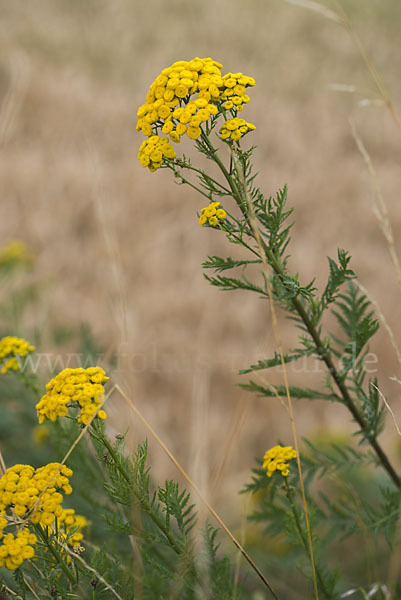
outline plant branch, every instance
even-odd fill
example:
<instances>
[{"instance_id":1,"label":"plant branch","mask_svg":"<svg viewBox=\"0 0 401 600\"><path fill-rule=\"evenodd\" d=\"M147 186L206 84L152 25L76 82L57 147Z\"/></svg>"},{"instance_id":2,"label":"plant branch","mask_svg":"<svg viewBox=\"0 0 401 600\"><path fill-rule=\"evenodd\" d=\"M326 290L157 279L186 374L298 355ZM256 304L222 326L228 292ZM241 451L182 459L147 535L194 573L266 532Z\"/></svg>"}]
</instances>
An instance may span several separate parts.
<instances>
[{"instance_id":1,"label":"plant branch","mask_svg":"<svg viewBox=\"0 0 401 600\"><path fill-rule=\"evenodd\" d=\"M335 367L331 356L324 344L318 332L302 304L297 297L292 297L290 300L294 308L302 320L308 332L315 344L317 354L323 360L340 393L342 400L351 413L354 419L359 425L362 431L366 431L366 424L364 419L358 410L341 376ZM401 480L384 451L374 436L368 434L367 439L374 450L380 462L398 488L401 488ZM285 276L285 270L281 262L261 237L260 239L261 245L268 261L275 273L282 278ZM239 206L241 208L236 195L233 195Z\"/></svg>"},{"instance_id":2,"label":"plant branch","mask_svg":"<svg viewBox=\"0 0 401 600\"><path fill-rule=\"evenodd\" d=\"M148 514L155 524L162 532L168 540L175 552L179 555L184 554L184 550L179 546L169 530L158 516L154 512L151 506L147 500L138 494L132 484L132 480L126 470L121 463L114 449L105 435L103 435L98 429L92 428L95 430L97 439L104 445L113 459L115 465L129 485L133 493L142 506L145 512Z\"/></svg>"},{"instance_id":3,"label":"plant branch","mask_svg":"<svg viewBox=\"0 0 401 600\"><path fill-rule=\"evenodd\" d=\"M53 555L62 569L65 574L73 585L76 585L76 580L74 576L68 568L60 554L53 544L50 543L48 537L45 533L42 528L39 524L34 524L35 529L49 550Z\"/></svg>"}]
</instances>

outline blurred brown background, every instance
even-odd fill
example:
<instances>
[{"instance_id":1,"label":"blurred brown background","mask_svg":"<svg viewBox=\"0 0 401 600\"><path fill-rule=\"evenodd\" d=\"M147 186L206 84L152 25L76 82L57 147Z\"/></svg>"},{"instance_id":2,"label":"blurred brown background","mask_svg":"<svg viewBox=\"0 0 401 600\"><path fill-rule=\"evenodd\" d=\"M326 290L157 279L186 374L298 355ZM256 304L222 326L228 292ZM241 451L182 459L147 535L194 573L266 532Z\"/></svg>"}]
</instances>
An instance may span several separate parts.
<instances>
[{"instance_id":1,"label":"blurred brown background","mask_svg":"<svg viewBox=\"0 0 401 600\"><path fill-rule=\"evenodd\" d=\"M317 14L278 0L146 0L41 0L29 2L1 0L0 28L0 244L19 237L32 246L36 257L35 279L42 287L42 301L35 313L27 316L27 327L33 320L42 331L42 353L55 351L47 334L50 322L68 326L87 321L108 354L119 353L119 365L113 379L121 384L180 461L220 507L230 494L234 505L240 505L236 492L248 477L254 458L280 439L291 444L288 417L278 401L259 399L239 390L237 370L275 351L268 305L250 294L218 292L206 283L199 265L210 254L234 254L222 235L198 226L196 213L204 203L191 189L175 185L168 171L149 172L141 167L136 156L143 137L135 131L137 107L143 103L148 87L161 70L176 60L210 56L223 63L223 72L240 71L257 79L244 115L258 129L246 139L258 146L254 156L261 189L269 196L285 183L289 185L289 205L296 207L291 264L305 282L317 274L317 285L323 286L327 271L327 255L335 257L338 246L348 249L353 257L352 265L385 314L397 340L400 333L400 297L386 244L371 205L372 188L366 168L351 133L349 117L353 118L373 160L399 248L401 206L399 197L401 133L387 111L377 101L378 93L349 34L343 27ZM397 0L373 0L367 3L348 0L345 5L354 25L397 105L401 107L401 18ZM348 415L337 406L294 402L299 434L350 430ZM386 332L379 332L370 348L377 353L381 386L399 417L400 386L387 378L401 373ZM117 396L108 406L110 427L119 432L129 424L132 443L148 434ZM177 475L152 442L157 478ZM293 326L283 319L279 322L286 350L296 344ZM290 372L291 383L322 381L323 374ZM396 433L389 418L383 444L393 453ZM269 375L270 381L280 382L280 373Z\"/></svg>"}]
</instances>

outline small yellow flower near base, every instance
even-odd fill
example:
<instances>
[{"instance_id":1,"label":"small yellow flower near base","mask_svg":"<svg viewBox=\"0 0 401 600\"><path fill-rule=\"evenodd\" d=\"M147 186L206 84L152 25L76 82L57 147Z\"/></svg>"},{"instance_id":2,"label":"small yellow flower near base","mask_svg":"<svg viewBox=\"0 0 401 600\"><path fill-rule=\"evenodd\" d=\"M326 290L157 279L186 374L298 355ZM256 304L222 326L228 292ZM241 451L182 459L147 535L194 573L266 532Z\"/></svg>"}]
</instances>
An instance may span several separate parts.
<instances>
[{"instance_id":1,"label":"small yellow flower near base","mask_svg":"<svg viewBox=\"0 0 401 600\"><path fill-rule=\"evenodd\" d=\"M204 225L208 224L214 227L218 225L220 221L223 221L227 215L223 208L219 208L221 204L220 202L212 202L208 206L201 209L201 215L199 218L199 224Z\"/></svg>"},{"instance_id":2,"label":"small yellow flower near base","mask_svg":"<svg viewBox=\"0 0 401 600\"><path fill-rule=\"evenodd\" d=\"M263 468L266 472L268 477L271 477L275 471L280 472L283 477L289 476L289 468L288 461L289 461L297 457L296 450L290 446L285 446L285 447L277 445L266 452L264 456Z\"/></svg>"}]
</instances>

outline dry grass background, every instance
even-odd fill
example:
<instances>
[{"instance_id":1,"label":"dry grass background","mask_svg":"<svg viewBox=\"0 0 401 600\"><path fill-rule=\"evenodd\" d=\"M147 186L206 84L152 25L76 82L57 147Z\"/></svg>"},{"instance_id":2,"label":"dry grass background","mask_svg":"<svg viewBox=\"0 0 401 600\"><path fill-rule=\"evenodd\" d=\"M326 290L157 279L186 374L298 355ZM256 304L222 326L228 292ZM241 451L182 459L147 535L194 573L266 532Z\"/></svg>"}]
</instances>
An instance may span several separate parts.
<instances>
[{"instance_id":1,"label":"dry grass background","mask_svg":"<svg viewBox=\"0 0 401 600\"><path fill-rule=\"evenodd\" d=\"M305 281L317 274L317 284L323 285L327 269L326 255L335 256L338 245L350 250L359 278L380 305L397 338L400 333L400 297L385 242L371 207L371 186L365 166L352 137L348 120L352 116L375 164L397 240L400 232L401 205L399 201L401 135L383 106L359 106L360 100L377 98L377 92L347 32L337 24L279 0L205 0L201 3L182 0L84 0L0 1L0 145L0 243L20 237L33 247L37 260L35 279L43 284L42 304L31 317L43 332L43 352L52 351L48 323L71 324L87 321L108 352L121 352L116 377L181 462L206 491L219 482L214 499L220 508L230 496L234 505L240 505L235 493L247 477L254 458L280 438L290 444L288 419L278 402L254 398L236 387L238 369L275 352L268 305L249 295L220 293L205 282L199 266L208 254L227 253L224 237L197 225L196 213L204 204L191 189L175 185L168 172L148 173L136 160L141 137L135 130L136 113L154 76L175 60L209 55L223 63L225 71L241 71L257 80L245 118L258 126L252 140L258 147L255 158L261 188L269 195L288 182L290 204L296 208L291 265ZM345 4L367 49L397 103L401 95L400 71L401 63L400 12L396 0L375 0L364 4L353 0ZM338 407L295 403L299 434L318 430L338 432L349 419ZM400 371L386 333L380 333L371 348L378 354L382 388L397 412L399 388L387 378ZM130 422L132 443L146 434L119 399L109 405L111 427L120 431ZM156 476L175 476L175 471L154 448ZM286 348L295 342L292 328L284 320L280 326ZM332 84L355 85L355 93L333 91ZM395 437L390 422L384 444L392 451ZM300 375L289 372L293 382L300 382Z\"/></svg>"}]
</instances>

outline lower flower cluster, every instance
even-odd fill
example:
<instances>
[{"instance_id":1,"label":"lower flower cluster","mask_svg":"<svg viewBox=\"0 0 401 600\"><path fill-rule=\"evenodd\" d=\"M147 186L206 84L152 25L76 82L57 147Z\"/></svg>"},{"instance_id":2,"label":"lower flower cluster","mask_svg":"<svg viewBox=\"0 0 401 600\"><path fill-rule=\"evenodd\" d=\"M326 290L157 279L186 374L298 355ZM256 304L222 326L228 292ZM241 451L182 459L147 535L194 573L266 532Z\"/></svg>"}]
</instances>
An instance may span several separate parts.
<instances>
[{"instance_id":1,"label":"lower flower cluster","mask_svg":"<svg viewBox=\"0 0 401 600\"><path fill-rule=\"evenodd\" d=\"M55 525L57 518L66 533L77 527L71 539L74 545L82 539L81 528L86 525L86 519L75 515L75 511L71 509L64 509L61 505L63 498L61 491L65 494L70 494L72 490L69 480L72 475L72 470L65 466L58 463L49 463L48 465L35 469L29 465L18 464L10 467L0 479L0 538L2 542L0 546L0 565L12 569L18 568L22 564L23 560L31 558L36 554L33 546L37 540L36 536L30 532L27 525L15 533L5 533L5 529L9 526L17 527L24 523L37 524L47 527Z\"/></svg>"},{"instance_id":2,"label":"lower flower cluster","mask_svg":"<svg viewBox=\"0 0 401 600\"><path fill-rule=\"evenodd\" d=\"M289 476L289 466L287 462L297 457L296 450L289 446L284 446L277 445L266 452L264 456L263 469L265 469L268 477L271 477L275 471L280 472L283 477Z\"/></svg>"},{"instance_id":3,"label":"lower flower cluster","mask_svg":"<svg viewBox=\"0 0 401 600\"><path fill-rule=\"evenodd\" d=\"M10 570L17 569L22 564L25 559L34 558L35 552L33 545L37 542L37 538L34 534L30 532L28 528L24 528L14 536L11 532L4 536L2 545L0 547L0 567L5 567ZM0 538L2 535L0 532Z\"/></svg>"},{"instance_id":4,"label":"lower flower cluster","mask_svg":"<svg viewBox=\"0 0 401 600\"><path fill-rule=\"evenodd\" d=\"M68 479L72 476L72 470L58 463L49 463L48 465L35 469L29 465L18 464L8 469L0 480L0 515L5 515L6 511L12 508L17 517L25 517L29 512L29 518L32 523L39 523L45 526L51 525L57 516L62 515L61 503L64 497L58 490L68 495L73 491Z\"/></svg>"}]
</instances>

